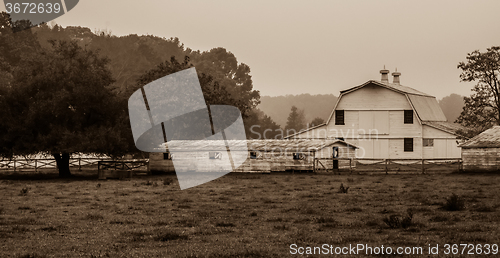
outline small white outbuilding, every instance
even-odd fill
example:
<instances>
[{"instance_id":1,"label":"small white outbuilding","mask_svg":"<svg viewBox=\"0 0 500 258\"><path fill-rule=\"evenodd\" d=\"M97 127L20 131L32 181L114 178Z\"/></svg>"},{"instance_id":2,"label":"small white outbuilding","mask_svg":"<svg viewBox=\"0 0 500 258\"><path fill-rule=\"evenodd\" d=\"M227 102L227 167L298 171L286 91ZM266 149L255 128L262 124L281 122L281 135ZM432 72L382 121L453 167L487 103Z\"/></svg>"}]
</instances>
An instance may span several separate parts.
<instances>
[{"instance_id":1,"label":"small white outbuilding","mask_svg":"<svg viewBox=\"0 0 500 258\"><path fill-rule=\"evenodd\" d=\"M464 143L459 146L462 148L462 153L463 167L464 171L496 171L500 170L500 126L495 126L483 132Z\"/></svg>"}]
</instances>

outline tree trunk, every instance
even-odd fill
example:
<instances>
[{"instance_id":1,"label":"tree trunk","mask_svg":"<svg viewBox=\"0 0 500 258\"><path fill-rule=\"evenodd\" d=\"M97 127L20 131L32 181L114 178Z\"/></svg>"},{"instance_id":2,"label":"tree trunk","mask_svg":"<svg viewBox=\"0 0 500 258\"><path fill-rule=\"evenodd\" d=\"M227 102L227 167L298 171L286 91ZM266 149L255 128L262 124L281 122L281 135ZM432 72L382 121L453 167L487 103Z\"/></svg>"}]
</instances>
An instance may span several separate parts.
<instances>
[{"instance_id":1,"label":"tree trunk","mask_svg":"<svg viewBox=\"0 0 500 258\"><path fill-rule=\"evenodd\" d=\"M57 166L59 173L59 177L71 177L71 173L69 167L69 157L70 157L69 153L65 153L59 154L61 153L59 153L52 154L54 157L56 161Z\"/></svg>"}]
</instances>

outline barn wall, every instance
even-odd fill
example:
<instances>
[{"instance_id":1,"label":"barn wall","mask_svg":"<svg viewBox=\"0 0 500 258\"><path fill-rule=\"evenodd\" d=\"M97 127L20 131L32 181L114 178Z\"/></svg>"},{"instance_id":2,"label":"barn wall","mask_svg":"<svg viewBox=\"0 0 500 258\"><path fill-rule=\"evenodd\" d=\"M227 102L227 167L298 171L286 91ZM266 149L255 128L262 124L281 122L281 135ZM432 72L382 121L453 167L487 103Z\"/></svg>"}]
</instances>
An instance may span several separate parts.
<instances>
[{"instance_id":1,"label":"barn wall","mask_svg":"<svg viewBox=\"0 0 500 258\"><path fill-rule=\"evenodd\" d=\"M372 110L397 110L412 109L407 99L404 95L377 85L371 84L342 96L338 104L336 109L343 110L365 110L369 109Z\"/></svg>"},{"instance_id":2,"label":"barn wall","mask_svg":"<svg viewBox=\"0 0 500 258\"><path fill-rule=\"evenodd\" d=\"M344 117L345 115L344 125L336 125L333 118L327 126L327 132L329 137L334 138L339 138L341 137L347 140L349 138L357 137L357 131L359 127L359 111L353 110L344 110Z\"/></svg>"},{"instance_id":3,"label":"barn wall","mask_svg":"<svg viewBox=\"0 0 500 258\"><path fill-rule=\"evenodd\" d=\"M463 169L467 171L475 171L479 170L490 171L500 170L500 148L462 148Z\"/></svg>"},{"instance_id":4,"label":"barn wall","mask_svg":"<svg viewBox=\"0 0 500 258\"><path fill-rule=\"evenodd\" d=\"M210 159L209 151L184 151L182 152L173 152L173 161L175 168L176 172L188 172L192 171L203 172L219 172L226 171L230 172L232 169L230 163L229 157L226 151L213 151L221 154L220 159Z\"/></svg>"},{"instance_id":5,"label":"barn wall","mask_svg":"<svg viewBox=\"0 0 500 258\"><path fill-rule=\"evenodd\" d=\"M398 110L396 111L390 111L390 138L409 137L422 137L422 126L419 122L414 112L413 124L404 124L404 110Z\"/></svg>"},{"instance_id":6,"label":"barn wall","mask_svg":"<svg viewBox=\"0 0 500 258\"><path fill-rule=\"evenodd\" d=\"M458 145L456 139L438 139L434 138L434 146L430 147L423 147L423 157L427 159L436 158L461 158L461 149Z\"/></svg>"},{"instance_id":7,"label":"barn wall","mask_svg":"<svg viewBox=\"0 0 500 258\"><path fill-rule=\"evenodd\" d=\"M405 152L404 149L404 140L405 139L402 138L398 139L390 139L389 142L389 158L394 159L421 159L422 157L422 139L420 138L413 138L413 152Z\"/></svg>"},{"instance_id":8,"label":"barn wall","mask_svg":"<svg viewBox=\"0 0 500 258\"><path fill-rule=\"evenodd\" d=\"M293 160L293 151L287 151L289 150L281 152L257 152L257 159L251 159L249 155L244 163L237 168L236 168L234 172L256 172L267 173L273 171L300 170L312 170L314 158L314 152L300 152L306 157L302 160ZM191 171L194 169L205 172L219 172L227 169L227 155L223 155L223 159L209 159L208 151L199 151L194 152L185 152L174 154L174 158L180 159L184 162L176 162L177 166L177 171ZM163 160L163 153L150 153L150 169L153 171L172 172L176 171L172 160Z\"/></svg>"}]
</instances>

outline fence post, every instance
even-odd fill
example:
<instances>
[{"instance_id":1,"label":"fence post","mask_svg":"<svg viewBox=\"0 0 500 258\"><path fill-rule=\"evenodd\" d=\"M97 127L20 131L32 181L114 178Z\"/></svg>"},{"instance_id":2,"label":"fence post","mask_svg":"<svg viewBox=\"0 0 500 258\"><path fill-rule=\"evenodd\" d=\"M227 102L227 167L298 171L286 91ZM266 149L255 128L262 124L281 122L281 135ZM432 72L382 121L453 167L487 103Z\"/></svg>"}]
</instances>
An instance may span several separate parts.
<instances>
[{"instance_id":1,"label":"fence post","mask_svg":"<svg viewBox=\"0 0 500 258\"><path fill-rule=\"evenodd\" d=\"M350 158L349 161L349 171L351 175L352 173L352 158Z\"/></svg>"},{"instance_id":2,"label":"fence post","mask_svg":"<svg viewBox=\"0 0 500 258\"><path fill-rule=\"evenodd\" d=\"M16 172L16 160L14 158L14 172Z\"/></svg>"},{"instance_id":3,"label":"fence post","mask_svg":"<svg viewBox=\"0 0 500 258\"><path fill-rule=\"evenodd\" d=\"M81 171L81 158L80 156L78 160L79 162L79 171Z\"/></svg>"},{"instance_id":4,"label":"fence post","mask_svg":"<svg viewBox=\"0 0 500 258\"><path fill-rule=\"evenodd\" d=\"M387 175L388 173L388 159L385 159L385 171Z\"/></svg>"},{"instance_id":5,"label":"fence post","mask_svg":"<svg viewBox=\"0 0 500 258\"><path fill-rule=\"evenodd\" d=\"M37 159L35 159L35 174L37 171Z\"/></svg>"},{"instance_id":6,"label":"fence post","mask_svg":"<svg viewBox=\"0 0 500 258\"><path fill-rule=\"evenodd\" d=\"M422 159L422 174L425 174L425 159Z\"/></svg>"}]
</instances>

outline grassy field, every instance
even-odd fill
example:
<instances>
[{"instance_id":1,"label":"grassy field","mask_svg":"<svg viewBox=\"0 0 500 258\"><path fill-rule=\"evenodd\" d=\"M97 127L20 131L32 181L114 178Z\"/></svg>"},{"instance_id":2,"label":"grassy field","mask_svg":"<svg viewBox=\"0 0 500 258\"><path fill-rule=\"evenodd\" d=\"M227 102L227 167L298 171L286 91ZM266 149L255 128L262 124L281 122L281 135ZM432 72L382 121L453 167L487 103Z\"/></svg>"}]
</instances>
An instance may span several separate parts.
<instances>
[{"instance_id":1,"label":"grassy field","mask_svg":"<svg viewBox=\"0 0 500 258\"><path fill-rule=\"evenodd\" d=\"M397 175L271 174L230 174L206 184L186 190L180 191L175 175L139 177L128 180L97 180L96 175L79 175L72 179L59 179L49 175L0 176L0 257L274 257L290 256L290 245L304 246L367 244L373 247L382 245L396 247L424 247L424 255L407 255L403 257L425 257L429 244L500 244L500 176L489 174L401 174ZM454 192L465 201L465 210L449 211L442 207ZM338 191L341 184L349 188L346 194ZM440 254L431 257L447 257L440 246ZM381 257L399 257L395 255L375 255ZM470 255L455 255L452 257L473 257ZM413 214L412 220L408 219L408 212Z\"/></svg>"}]
</instances>

